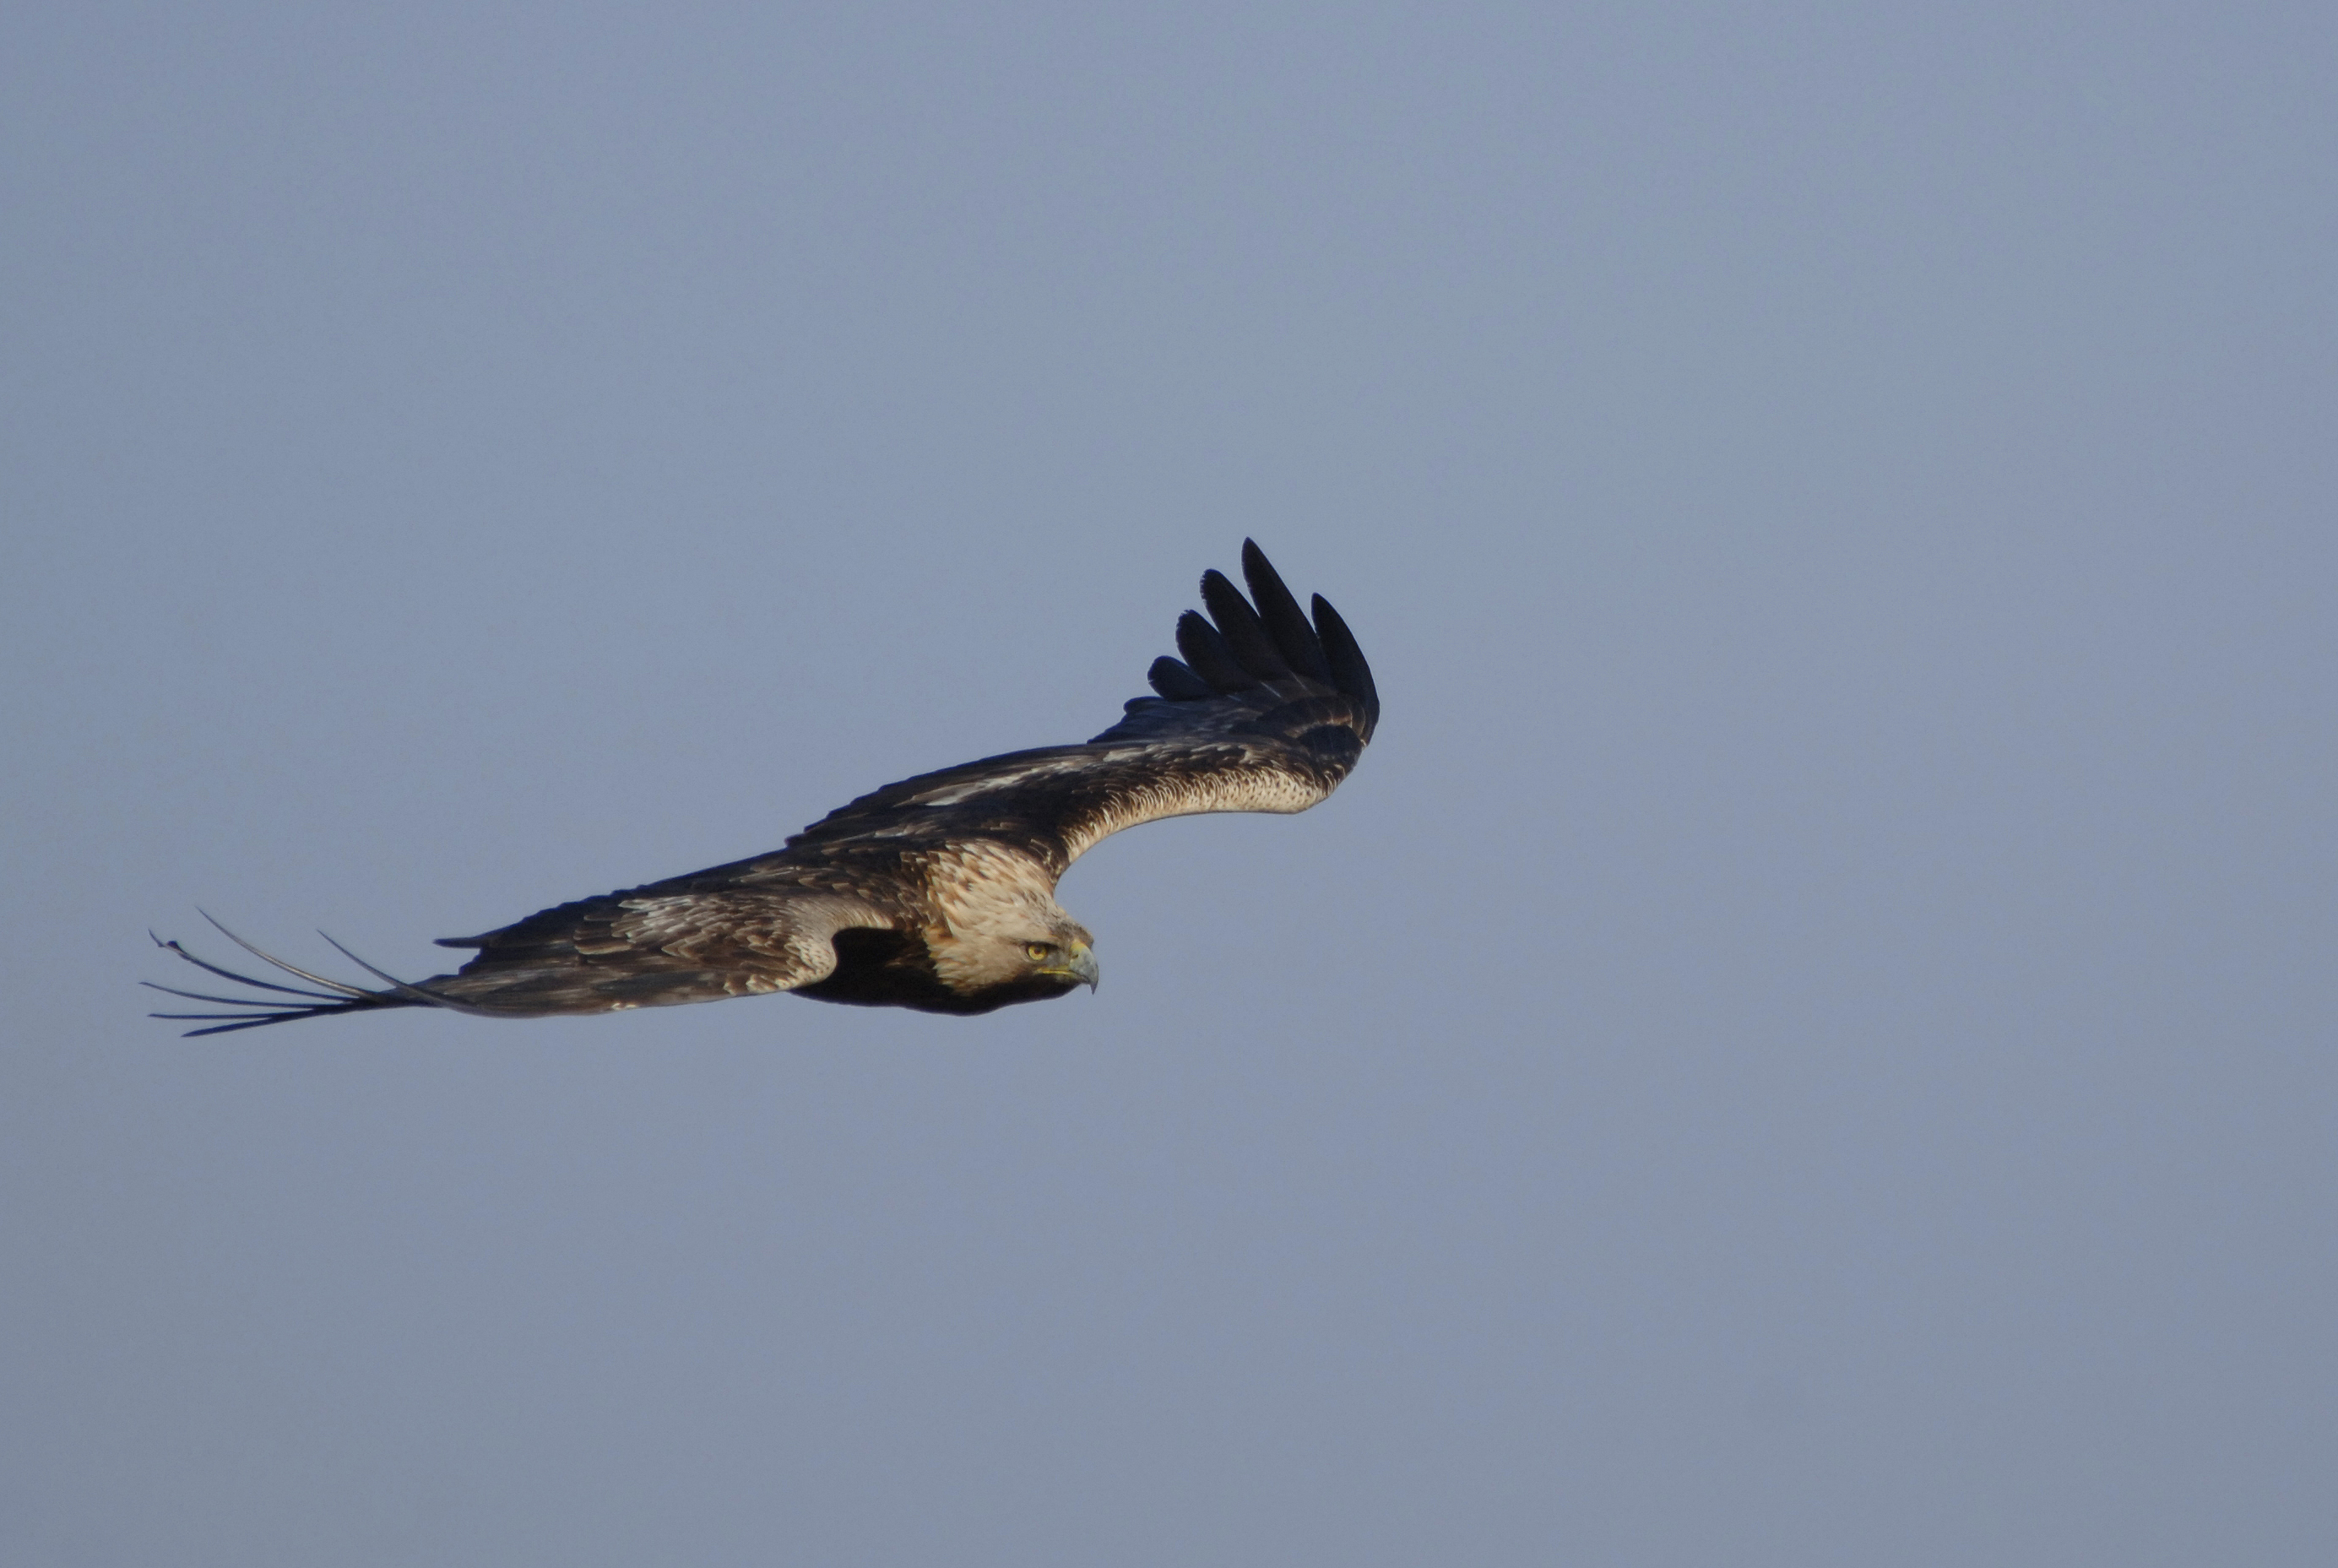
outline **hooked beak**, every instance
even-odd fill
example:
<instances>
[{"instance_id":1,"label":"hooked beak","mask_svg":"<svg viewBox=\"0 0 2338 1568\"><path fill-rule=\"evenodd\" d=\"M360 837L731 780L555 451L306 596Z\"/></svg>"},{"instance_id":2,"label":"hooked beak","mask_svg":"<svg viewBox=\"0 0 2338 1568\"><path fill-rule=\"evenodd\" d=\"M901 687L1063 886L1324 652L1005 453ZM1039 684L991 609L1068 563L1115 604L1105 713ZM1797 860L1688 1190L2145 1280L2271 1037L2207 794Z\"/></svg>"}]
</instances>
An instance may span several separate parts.
<instances>
[{"instance_id":1,"label":"hooked beak","mask_svg":"<svg viewBox=\"0 0 2338 1568\"><path fill-rule=\"evenodd\" d=\"M1067 951L1063 964L1040 971L1046 975L1069 978L1087 985L1093 993L1096 988L1100 978L1100 969L1093 952L1087 944L1075 941Z\"/></svg>"}]
</instances>

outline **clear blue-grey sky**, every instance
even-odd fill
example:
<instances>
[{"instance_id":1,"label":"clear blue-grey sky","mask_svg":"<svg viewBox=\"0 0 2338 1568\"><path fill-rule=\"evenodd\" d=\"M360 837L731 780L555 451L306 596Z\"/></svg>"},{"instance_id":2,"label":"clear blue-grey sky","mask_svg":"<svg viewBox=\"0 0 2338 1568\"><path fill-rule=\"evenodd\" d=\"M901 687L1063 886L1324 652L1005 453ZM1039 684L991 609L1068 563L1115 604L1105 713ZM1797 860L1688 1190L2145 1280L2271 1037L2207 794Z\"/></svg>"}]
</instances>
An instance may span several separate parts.
<instances>
[{"instance_id":1,"label":"clear blue-grey sky","mask_svg":"<svg viewBox=\"0 0 2338 1568\"><path fill-rule=\"evenodd\" d=\"M2329 6L15 6L0 23L7 1040L0 1099L0 1558L26 1564L2323 1564L2338 1560L2338 11ZM314 926L401 973L441 966L427 939L762 849L852 794L916 770L1100 730L1245 533L1355 625L1387 701L1378 743L1340 795L1305 817L1194 818L1115 838L1060 889L1100 940L1102 990L967 1022L772 998L570 1022L382 1014L190 1043L142 1014L199 904L297 959L339 966Z\"/></svg>"}]
</instances>

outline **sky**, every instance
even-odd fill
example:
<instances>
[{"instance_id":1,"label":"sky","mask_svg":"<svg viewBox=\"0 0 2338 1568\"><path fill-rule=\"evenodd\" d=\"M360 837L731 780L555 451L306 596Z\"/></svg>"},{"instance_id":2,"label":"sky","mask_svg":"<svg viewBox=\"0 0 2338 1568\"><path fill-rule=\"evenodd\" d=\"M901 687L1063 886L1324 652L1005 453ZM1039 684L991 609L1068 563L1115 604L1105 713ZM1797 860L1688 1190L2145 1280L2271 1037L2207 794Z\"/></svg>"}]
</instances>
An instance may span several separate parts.
<instances>
[{"instance_id":1,"label":"sky","mask_svg":"<svg viewBox=\"0 0 2338 1568\"><path fill-rule=\"evenodd\" d=\"M0 16L0 815L8 1022L0 1076L0 1556L54 1565L820 1563L2321 1564L2338 1559L2338 11L2288 5L139 5L94 3ZM294 961L348 975L319 929L401 975L443 965L429 939L752 853L889 779L1102 730L1246 534L1354 626L1385 701L1373 748L1336 797L1305 816L1191 818L1112 838L1058 889L1098 940L1102 988L969 1020L771 999L518 1024L409 1011L182 1041L137 981L184 982L147 932L221 952L199 907Z\"/></svg>"}]
</instances>

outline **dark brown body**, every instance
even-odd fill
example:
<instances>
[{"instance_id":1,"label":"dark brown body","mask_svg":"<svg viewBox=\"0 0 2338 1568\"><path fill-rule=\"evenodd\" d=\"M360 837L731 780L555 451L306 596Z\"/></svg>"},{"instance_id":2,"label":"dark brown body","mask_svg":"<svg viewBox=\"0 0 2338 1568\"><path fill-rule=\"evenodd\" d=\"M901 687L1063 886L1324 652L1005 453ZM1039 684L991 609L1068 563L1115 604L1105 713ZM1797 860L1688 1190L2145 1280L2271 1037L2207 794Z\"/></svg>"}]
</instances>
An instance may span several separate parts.
<instances>
[{"instance_id":1,"label":"dark brown body","mask_svg":"<svg viewBox=\"0 0 2338 1568\"><path fill-rule=\"evenodd\" d=\"M990 986L967 995L943 985L922 938L898 931L855 928L839 931L830 940L839 960L835 971L825 979L795 987L792 994L823 1001L857 1005L904 1007L923 1012L961 1015L983 1014L1009 1004L1054 998L1077 988L1077 981L1034 975L1020 981Z\"/></svg>"}]
</instances>

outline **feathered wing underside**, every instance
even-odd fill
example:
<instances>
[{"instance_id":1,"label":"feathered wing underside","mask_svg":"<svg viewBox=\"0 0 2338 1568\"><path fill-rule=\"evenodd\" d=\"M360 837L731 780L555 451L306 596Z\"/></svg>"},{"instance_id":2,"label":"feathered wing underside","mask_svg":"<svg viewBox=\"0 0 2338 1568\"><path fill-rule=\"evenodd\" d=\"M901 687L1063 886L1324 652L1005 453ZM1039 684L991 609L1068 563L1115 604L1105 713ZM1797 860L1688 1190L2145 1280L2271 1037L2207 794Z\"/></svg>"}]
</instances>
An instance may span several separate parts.
<instances>
[{"instance_id":1,"label":"feathered wing underside","mask_svg":"<svg viewBox=\"0 0 2338 1568\"><path fill-rule=\"evenodd\" d=\"M1218 811L1298 812L1324 799L1353 768L1376 727L1379 705L1370 671L1343 620L1320 595L1307 615L1255 544L1245 540L1242 561L1252 600L1214 570L1201 581L1209 618L1188 611L1176 624L1180 658L1157 658L1147 675L1156 695L1132 700L1120 721L1085 744L1009 753L891 784L848 805L789 841L788 857L811 856L867 844L945 845L985 838L1020 848L1056 877L1080 854L1114 831L1174 816Z\"/></svg>"},{"instance_id":2,"label":"feathered wing underside","mask_svg":"<svg viewBox=\"0 0 2338 1568\"><path fill-rule=\"evenodd\" d=\"M335 1013L429 1005L498 1017L596 1013L798 989L835 998L942 1006L923 934L982 920L983 892L1026 883L1043 892L1078 856L1110 833L1165 817L1217 811L1299 812L1325 799L1355 766L1376 725L1380 707L1370 669L1343 621L1320 595L1305 613L1255 544L1242 552L1249 600L1218 572L1204 574L1201 591L1209 616L1186 612L1175 627L1179 657L1156 659L1147 677L1156 695L1132 700L1120 721L1086 743L999 755L889 785L831 813L772 854L549 909L490 933L441 943L477 950L459 973L405 983L342 951L383 985L352 985L298 969L226 935L304 986L237 974L162 942L187 963L267 995L248 999L154 987L236 1012L159 1014L210 1024L191 1034L220 1033Z\"/></svg>"}]
</instances>

